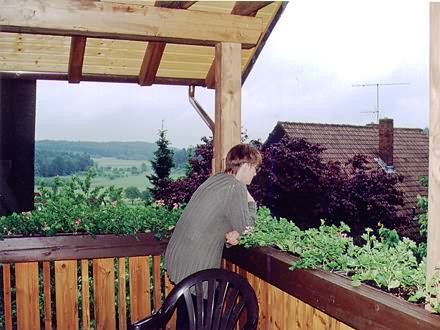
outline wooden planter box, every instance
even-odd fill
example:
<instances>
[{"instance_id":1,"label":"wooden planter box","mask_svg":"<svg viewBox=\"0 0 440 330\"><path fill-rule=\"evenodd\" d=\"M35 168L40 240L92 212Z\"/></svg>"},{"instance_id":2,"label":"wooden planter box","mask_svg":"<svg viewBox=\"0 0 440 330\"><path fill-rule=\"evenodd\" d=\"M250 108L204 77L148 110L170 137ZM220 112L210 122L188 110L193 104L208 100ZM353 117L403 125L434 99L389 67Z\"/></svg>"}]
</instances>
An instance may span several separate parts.
<instances>
[{"instance_id":1,"label":"wooden planter box","mask_svg":"<svg viewBox=\"0 0 440 330\"><path fill-rule=\"evenodd\" d=\"M277 288L322 312L348 326L359 329L440 329L440 316L432 314L420 307L407 301L364 284L356 288L351 285L351 280L343 276L334 273L317 270L298 270L292 271L288 269L295 257L284 252L269 247L250 249L246 249L239 247L224 249L224 258L240 268L239 272L246 276L246 271L268 283L269 291ZM281 305L273 301L265 306L269 309L283 308L283 300L280 300ZM280 316L285 320L278 323L287 325L281 329L297 328L297 325L287 323L285 314ZM333 326L330 322L326 325L312 327L321 329L338 328L342 325ZM274 317L269 311L270 317L267 317L267 327L274 327L276 322L270 319ZM266 294L269 298L275 295L270 292Z\"/></svg>"}]
</instances>

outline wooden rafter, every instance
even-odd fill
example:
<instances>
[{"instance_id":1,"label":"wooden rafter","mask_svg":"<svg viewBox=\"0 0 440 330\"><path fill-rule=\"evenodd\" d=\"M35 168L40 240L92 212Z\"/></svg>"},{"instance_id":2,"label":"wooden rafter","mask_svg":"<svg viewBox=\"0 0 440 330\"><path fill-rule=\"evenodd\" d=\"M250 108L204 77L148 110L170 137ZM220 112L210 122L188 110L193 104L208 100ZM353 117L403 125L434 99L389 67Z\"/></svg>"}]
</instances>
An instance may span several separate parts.
<instances>
[{"instance_id":1,"label":"wooden rafter","mask_svg":"<svg viewBox=\"0 0 440 330\"><path fill-rule=\"evenodd\" d=\"M149 42L147 47L141 67L139 75L139 85L144 86L148 86L152 85L154 81L165 49L166 43L164 42ZM156 1L155 6L158 7L162 7L180 9L187 9L197 1Z\"/></svg>"},{"instance_id":2,"label":"wooden rafter","mask_svg":"<svg viewBox=\"0 0 440 330\"><path fill-rule=\"evenodd\" d=\"M235 15L255 17L258 11L263 8L272 3L272 1L236 1L232 10L231 14ZM215 88L215 58L211 65L205 80L207 87L211 89Z\"/></svg>"},{"instance_id":3,"label":"wooden rafter","mask_svg":"<svg viewBox=\"0 0 440 330\"><path fill-rule=\"evenodd\" d=\"M1 13L0 18L0 30L6 32L74 36L145 41L159 41L197 45L214 46L220 42L229 42L242 44L242 48L252 48L257 44L263 29L261 20L256 18L208 12L175 9L97 1L53 0L0 0Z\"/></svg>"},{"instance_id":4,"label":"wooden rafter","mask_svg":"<svg viewBox=\"0 0 440 330\"><path fill-rule=\"evenodd\" d=\"M68 75L68 79L69 83L79 83L81 79L86 43L87 38L82 36L73 36L71 40L70 55L69 60Z\"/></svg>"},{"instance_id":5,"label":"wooden rafter","mask_svg":"<svg viewBox=\"0 0 440 330\"><path fill-rule=\"evenodd\" d=\"M50 80L63 81L68 80L68 75L65 73L41 72L14 72L2 71L1 74L2 78L10 79L33 80ZM124 75L109 75L103 74L83 73L81 77L81 81L100 82L127 83L138 83L138 76ZM205 87L205 80L203 79L180 78L162 77L156 77L154 83L154 84L184 86L191 86L189 85Z\"/></svg>"}]
</instances>

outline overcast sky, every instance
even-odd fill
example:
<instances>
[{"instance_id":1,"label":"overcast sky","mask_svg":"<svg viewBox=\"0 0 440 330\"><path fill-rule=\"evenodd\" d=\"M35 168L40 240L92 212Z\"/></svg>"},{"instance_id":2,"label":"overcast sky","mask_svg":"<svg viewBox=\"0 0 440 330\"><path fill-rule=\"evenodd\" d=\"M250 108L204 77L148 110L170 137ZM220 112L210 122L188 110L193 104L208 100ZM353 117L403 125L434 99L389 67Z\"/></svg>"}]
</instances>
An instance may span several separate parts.
<instances>
[{"instance_id":1,"label":"overcast sky","mask_svg":"<svg viewBox=\"0 0 440 330\"><path fill-rule=\"evenodd\" d=\"M385 86L380 88L380 116L394 118L395 127L428 127L429 0L296 0L290 2L268 40L242 89L242 124L251 138L259 138L264 141L278 121L287 121L356 124L362 125L375 121L375 114L362 112L376 110L376 87L352 87L353 84L374 83L408 83L408 85ZM39 81L37 91L37 116L36 139L57 139L91 141L155 141L163 119L172 146L183 147L197 144L202 136L210 135L210 131L188 102L187 88L166 86L140 87L136 85L92 83L69 84L65 82ZM214 110L214 92L197 87L195 96L213 119Z\"/></svg>"}]
</instances>

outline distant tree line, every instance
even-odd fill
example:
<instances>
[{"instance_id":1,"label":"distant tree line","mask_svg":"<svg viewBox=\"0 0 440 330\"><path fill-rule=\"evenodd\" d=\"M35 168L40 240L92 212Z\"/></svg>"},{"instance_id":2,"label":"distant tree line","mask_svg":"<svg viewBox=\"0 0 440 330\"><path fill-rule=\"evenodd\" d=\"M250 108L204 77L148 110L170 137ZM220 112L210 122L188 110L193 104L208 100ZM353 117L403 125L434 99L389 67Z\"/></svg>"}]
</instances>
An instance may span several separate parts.
<instances>
[{"instance_id":1,"label":"distant tree line","mask_svg":"<svg viewBox=\"0 0 440 330\"><path fill-rule=\"evenodd\" d=\"M35 157L35 175L41 177L48 177L70 175L82 171L86 171L95 164L93 162L89 154L82 153L58 152L42 150L37 150Z\"/></svg>"},{"instance_id":2,"label":"distant tree line","mask_svg":"<svg viewBox=\"0 0 440 330\"><path fill-rule=\"evenodd\" d=\"M121 159L144 160L150 159L153 157L153 153L156 148L155 144L144 142L97 142L75 141L49 140L36 141L36 150L55 151L61 152L84 153L88 154L92 157L112 157Z\"/></svg>"},{"instance_id":3,"label":"distant tree line","mask_svg":"<svg viewBox=\"0 0 440 330\"><path fill-rule=\"evenodd\" d=\"M157 149L157 144L146 142L94 142L74 141L52 140L41 140L36 142L36 151L65 152L79 154L85 153L93 157L111 157L120 159L137 160L150 160L154 158L154 153ZM177 169L185 166L188 159L187 155L188 151L184 148L183 149L171 148L174 153L174 162Z\"/></svg>"}]
</instances>

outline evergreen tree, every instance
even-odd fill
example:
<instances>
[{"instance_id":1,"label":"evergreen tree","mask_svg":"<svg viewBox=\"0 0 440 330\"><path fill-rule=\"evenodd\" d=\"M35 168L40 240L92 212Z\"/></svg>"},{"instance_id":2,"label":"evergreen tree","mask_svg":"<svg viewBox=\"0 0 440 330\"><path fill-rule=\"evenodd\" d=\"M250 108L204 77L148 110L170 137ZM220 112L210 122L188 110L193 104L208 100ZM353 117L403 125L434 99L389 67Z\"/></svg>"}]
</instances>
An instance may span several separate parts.
<instances>
[{"instance_id":1,"label":"evergreen tree","mask_svg":"<svg viewBox=\"0 0 440 330\"><path fill-rule=\"evenodd\" d=\"M166 137L166 130L162 129L159 132L159 138L156 142L157 146L157 149L154 153L154 158L151 162L153 173L146 177L151 181L149 182L154 186L150 189L155 197L156 194L161 188L169 183L170 179L170 174L171 170L174 166L174 161L173 159L174 153L169 147L169 142Z\"/></svg>"}]
</instances>

